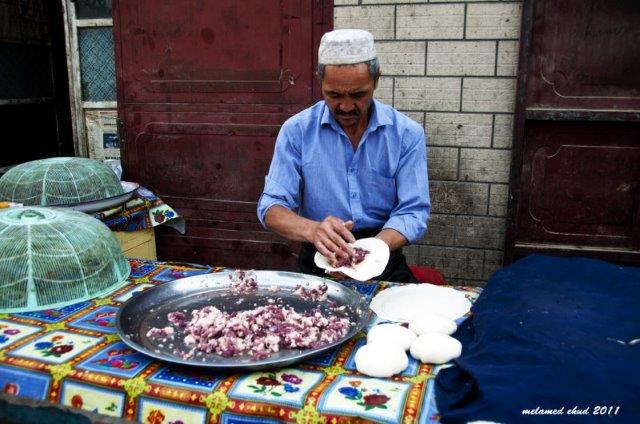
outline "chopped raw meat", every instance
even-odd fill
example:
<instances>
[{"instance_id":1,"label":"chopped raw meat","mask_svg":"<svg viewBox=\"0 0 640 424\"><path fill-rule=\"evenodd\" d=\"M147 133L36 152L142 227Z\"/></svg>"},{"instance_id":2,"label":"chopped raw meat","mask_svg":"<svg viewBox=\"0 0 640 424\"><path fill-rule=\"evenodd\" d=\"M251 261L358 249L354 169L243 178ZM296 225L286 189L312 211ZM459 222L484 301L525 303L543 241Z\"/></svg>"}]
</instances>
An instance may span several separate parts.
<instances>
[{"instance_id":1,"label":"chopped raw meat","mask_svg":"<svg viewBox=\"0 0 640 424\"><path fill-rule=\"evenodd\" d=\"M192 311L192 318L182 329L185 345L192 350L186 352L176 349L174 352L183 359L190 359L196 352L213 353L226 357L234 356L247 353L255 360L263 359L284 348L294 348L298 349L317 348L336 341L344 336L350 328L350 320L331 314L324 316L317 308L301 314L290 308L285 308L274 305L268 305L245 311L226 313L212 306L208 306ZM155 332L166 332L166 327L162 329L151 329L148 334ZM176 319L171 323L177 326L182 325L182 321ZM175 317L175 312L169 315Z\"/></svg>"},{"instance_id":2,"label":"chopped raw meat","mask_svg":"<svg viewBox=\"0 0 640 424\"><path fill-rule=\"evenodd\" d=\"M321 283L317 288L309 289L304 288L301 284L296 285L294 289L293 294L305 300L322 301L327 300L327 293L328 287L325 283Z\"/></svg>"},{"instance_id":3,"label":"chopped raw meat","mask_svg":"<svg viewBox=\"0 0 640 424\"><path fill-rule=\"evenodd\" d=\"M172 312L168 314L168 321L179 328L183 328L185 327L187 323L187 319L185 313L178 311L174 312Z\"/></svg>"},{"instance_id":4,"label":"chopped raw meat","mask_svg":"<svg viewBox=\"0 0 640 424\"><path fill-rule=\"evenodd\" d=\"M169 338L173 338L174 330L171 326L167 326L163 328L152 328L147 332L146 336L152 339L164 341Z\"/></svg>"},{"instance_id":5,"label":"chopped raw meat","mask_svg":"<svg viewBox=\"0 0 640 424\"><path fill-rule=\"evenodd\" d=\"M353 247L354 253L349 258L345 258L338 261L338 263L334 268L347 267L353 267L364 261L366 255L370 253L370 251L357 247Z\"/></svg>"},{"instance_id":6,"label":"chopped raw meat","mask_svg":"<svg viewBox=\"0 0 640 424\"><path fill-rule=\"evenodd\" d=\"M229 275L229 278L231 282L229 292L236 294L246 294L251 293L257 291L258 287L257 279L255 273L252 271L237 270Z\"/></svg>"}]
</instances>

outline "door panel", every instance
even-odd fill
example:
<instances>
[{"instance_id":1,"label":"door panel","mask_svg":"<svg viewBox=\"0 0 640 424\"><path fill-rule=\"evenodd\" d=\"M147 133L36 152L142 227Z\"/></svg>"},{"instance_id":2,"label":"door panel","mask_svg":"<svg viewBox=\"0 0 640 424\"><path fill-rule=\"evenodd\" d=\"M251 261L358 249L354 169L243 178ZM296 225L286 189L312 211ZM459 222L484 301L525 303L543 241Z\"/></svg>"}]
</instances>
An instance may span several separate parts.
<instances>
[{"instance_id":1,"label":"door panel","mask_svg":"<svg viewBox=\"0 0 640 424\"><path fill-rule=\"evenodd\" d=\"M124 96L125 102L176 102L281 103L307 103L310 99L312 79L311 67L312 33L311 20L313 3L308 1L220 0L206 2L190 0L161 2L139 1L121 1L118 13L126 18L121 37L128 42L121 45L123 68L122 77L127 84Z\"/></svg>"},{"instance_id":2,"label":"door panel","mask_svg":"<svg viewBox=\"0 0 640 424\"><path fill-rule=\"evenodd\" d=\"M640 74L637 67L640 38L640 18L637 1L627 0L612 2L608 0L563 0L562 2L535 1L531 50L527 98L528 108L579 108L623 110L640 108Z\"/></svg>"},{"instance_id":3,"label":"door panel","mask_svg":"<svg viewBox=\"0 0 640 424\"><path fill-rule=\"evenodd\" d=\"M179 1L122 0L114 2L114 31L116 50L119 116L122 122L121 144L125 177L138 182L154 191L187 220L187 231L184 236L165 228L157 230L158 258L230 266L294 269L298 246L262 229L256 218L257 201L263 187L279 128L288 117L316 101L315 57L321 34L330 29L332 18L332 2L323 0L243 1L220 0L207 2L195 0Z\"/></svg>"},{"instance_id":4,"label":"door panel","mask_svg":"<svg viewBox=\"0 0 640 424\"><path fill-rule=\"evenodd\" d=\"M519 242L535 242L543 240L547 242L632 248L632 241L634 225L634 203L637 196L636 190L640 175L640 146L637 142L640 137L640 127L636 124L589 122L584 123L568 122L533 122L529 127L524 155L527 166L523 169L522 178L521 207L524 213L519 215Z\"/></svg>"},{"instance_id":5,"label":"door panel","mask_svg":"<svg viewBox=\"0 0 640 424\"><path fill-rule=\"evenodd\" d=\"M524 4L516 109L505 262L536 252L597 257L618 262L640 264L640 57L637 53L637 45L640 40L640 2L629 0L611 2L604 0L571 0L560 2L549 0L527 0Z\"/></svg>"}]
</instances>

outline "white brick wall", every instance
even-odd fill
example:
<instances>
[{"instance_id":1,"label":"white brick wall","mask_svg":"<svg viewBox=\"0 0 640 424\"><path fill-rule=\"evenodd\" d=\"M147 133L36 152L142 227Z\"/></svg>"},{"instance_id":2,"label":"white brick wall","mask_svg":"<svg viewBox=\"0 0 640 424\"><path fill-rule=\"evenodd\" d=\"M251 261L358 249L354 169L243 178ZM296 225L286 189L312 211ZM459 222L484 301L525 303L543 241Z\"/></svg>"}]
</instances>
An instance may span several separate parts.
<instances>
[{"instance_id":1,"label":"white brick wall","mask_svg":"<svg viewBox=\"0 0 640 424\"><path fill-rule=\"evenodd\" d=\"M496 42L492 41L433 41L428 43L427 68L427 75L435 76L482 75L493 76L495 70L496 52Z\"/></svg>"},{"instance_id":2,"label":"white brick wall","mask_svg":"<svg viewBox=\"0 0 640 424\"><path fill-rule=\"evenodd\" d=\"M491 216L505 217L507 213L508 191L508 184L491 184L490 187L489 201L489 205L488 214Z\"/></svg>"},{"instance_id":3,"label":"white brick wall","mask_svg":"<svg viewBox=\"0 0 640 424\"><path fill-rule=\"evenodd\" d=\"M419 251L418 263L435 267L446 272L446 279L451 282L481 281L483 277L484 255L484 251L479 249L453 248L437 246L421 245Z\"/></svg>"},{"instance_id":4,"label":"white brick wall","mask_svg":"<svg viewBox=\"0 0 640 424\"><path fill-rule=\"evenodd\" d=\"M511 152L507 150L479 149L462 149L460 159L460 180L469 181L478 181L489 182L508 183L509 179L509 171Z\"/></svg>"},{"instance_id":5,"label":"white brick wall","mask_svg":"<svg viewBox=\"0 0 640 424\"><path fill-rule=\"evenodd\" d=\"M384 76L379 79L377 88L374 95L375 98L380 101L387 104L393 104L393 86L394 82L392 77L384 77Z\"/></svg>"},{"instance_id":6,"label":"white brick wall","mask_svg":"<svg viewBox=\"0 0 640 424\"><path fill-rule=\"evenodd\" d=\"M494 129L493 138L493 147L498 148L511 148L512 143L513 129L513 115L495 115Z\"/></svg>"},{"instance_id":7,"label":"white brick wall","mask_svg":"<svg viewBox=\"0 0 640 424\"><path fill-rule=\"evenodd\" d=\"M521 13L521 1L471 0L334 0L334 28L364 28L374 33L383 76L376 92L376 98L397 108L425 127L428 141L428 162L432 203L432 214L426 236L415 245L404 248L410 262L438 267L448 281L458 284L481 284L501 265L506 221L513 124Z\"/></svg>"},{"instance_id":8,"label":"white brick wall","mask_svg":"<svg viewBox=\"0 0 640 424\"><path fill-rule=\"evenodd\" d=\"M505 230L505 219L489 217L463 216L458 216L456 224L457 233L456 236L456 245L464 247L501 249L504 242Z\"/></svg>"},{"instance_id":9,"label":"white brick wall","mask_svg":"<svg viewBox=\"0 0 640 424\"><path fill-rule=\"evenodd\" d=\"M456 216L443 214L432 214L428 224L428 231L421 242L423 244L428 244L446 246L455 246L455 224Z\"/></svg>"},{"instance_id":10,"label":"white brick wall","mask_svg":"<svg viewBox=\"0 0 640 424\"><path fill-rule=\"evenodd\" d=\"M442 111L459 111L461 86L459 78L425 78L399 77L395 79L395 106L400 109L409 110Z\"/></svg>"},{"instance_id":11,"label":"white brick wall","mask_svg":"<svg viewBox=\"0 0 640 424\"><path fill-rule=\"evenodd\" d=\"M393 6L364 6L360 7L334 7L334 29L355 28L364 29L371 32L376 39L394 39L394 23L395 11Z\"/></svg>"},{"instance_id":12,"label":"white brick wall","mask_svg":"<svg viewBox=\"0 0 640 424\"><path fill-rule=\"evenodd\" d=\"M411 3L423 3L426 1L422 0L361 0L363 5L364 4L391 4L404 3L402 4Z\"/></svg>"},{"instance_id":13,"label":"white brick wall","mask_svg":"<svg viewBox=\"0 0 640 424\"><path fill-rule=\"evenodd\" d=\"M426 42L377 42L376 49L381 67L384 71L386 75L424 75L425 71L425 54Z\"/></svg>"},{"instance_id":14,"label":"white brick wall","mask_svg":"<svg viewBox=\"0 0 640 424\"><path fill-rule=\"evenodd\" d=\"M502 76L517 76L518 51L519 43L516 41L499 41L498 44L497 69L497 75Z\"/></svg>"},{"instance_id":15,"label":"white brick wall","mask_svg":"<svg viewBox=\"0 0 640 424\"><path fill-rule=\"evenodd\" d=\"M484 280L488 280L494 272L500 268L502 264L502 257L503 255L501 251L494 251L486 250L485 253L484 263L483 278Z\"/></svg>"},{"instance_id":16,"label":"white brick wall","mask_svg":"<svg viewBox=\"0 0 640 424\"><path fill-rule=\"evenodd\" d=\"M519 38L521 9L521 3L494 3L488 4L472 3L467 6L466 38L473 39L501 38L510 39L515 39Z\"/></svg>"},{"instance_id":17,"label":"white brick wall","mask_svg":"<svg viewBox=\"0 0 640 424\"><path fill-rule=\"evenodd\" d=\"M462 111L490 112L513 112L515 105L515 89L516 81L512 78L465 78L463 82Z\"/></svg>"},{"instance_id":18,"label":"white brick wall","mask_svg":"<svg viewBox=\"0 0 640 424\"><path fill-rule=\"evenodd\" d=\"M430 186L432 209L434 213L454 214L487 215L487 209L489 186L488 184L476 183L455 182L432 180Z\"/></svg>"},{"instance_id":19,"label":"white brick wall","mask_svg":"<svg viewBox=\"0 0 640 424\"><path fill-rule=\"evenodd\" d=\"M492 122L492 115L488 114L434 113L426 113L426 128L429 139L429 145L468 147L491 147Z\"/></svg>"},{"instance_id":20,"label":"white brick wall","mask_svg":"<svg viewBox=\"0 0 640 424\"><path fill-rule=\"evenodd\" d=\"M358 0L334 0L334 6L355 5L358 5Z\"/></svg>"},{"instance_id":21,"label":"white brick wall","mask_svg":"<svg viewBox=\"0 0 640 424\"><path fill-rule=\"evenodd\" d=\"M429 180L457 180L458 170L459 149L455 148L429 146L428 151L428 164Z\"/></svg>"},{"instance_id":22,"label":"white brick wall","mask_svg":"<svg viewBox=\"0 0 640 424\"><path fill-rule=\"evenodd\" d=\"M406 5L397 7L397 39L431 39L435 38L446 39L462 38L464 31L464 5L460 4L446 5L448 4L432 4L428 5Z\"/></svg>"}]
</instances>

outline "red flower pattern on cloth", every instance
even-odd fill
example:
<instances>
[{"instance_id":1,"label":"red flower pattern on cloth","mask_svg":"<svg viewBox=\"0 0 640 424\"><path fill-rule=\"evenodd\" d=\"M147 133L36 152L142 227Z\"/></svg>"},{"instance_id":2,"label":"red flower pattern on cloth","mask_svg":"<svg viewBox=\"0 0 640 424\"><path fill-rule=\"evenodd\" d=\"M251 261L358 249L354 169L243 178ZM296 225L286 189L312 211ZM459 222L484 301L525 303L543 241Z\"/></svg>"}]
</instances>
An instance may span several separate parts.
<instances>
[{"instance_id":1,"label":"red flower pattern on cloth","mask_svg":"<svg viewBox=\"0 0 640 424\"><path fill-rule=\"evenodd\" d=\"M279 397L289 393L295 393L300 391L302 389L297 386L303 382L302 378L294 374L283 373L279 376L275 373L271 372L266 375L261 376L255 379L257 385L249 384L248 387L252 389L253 393Z\"/></svg>"},{"instance_id":2,"label":"red flower pattern on cloth","mask_svg":"<svg viewBox=\"0 0 640 424\"><path fill-rule=\"evenodd\" d=\"M6 393L13 395L17 395L19 392L19 385L14 383L8 383L4 385L3 391Z\"/></svg>"},{"instance_id":3,"label":"red flower pattern on cloth","mask_svg":"<svg viewBox=\"0 0 640 424\"><path fill-rule=\"evenodd\" d=\"M154 219L156 223L161 223L165 221L165 217L163 213L160 211L154 211L153 213Z\"/></svg>"},{"instance_id":4,"label":"red flower pattern on cloth","mask_svg":"<svg viewBox=\"0 0 640 424\"><path fill-rule=\"evenodd\" d=\"M370 394L363 397L363 400L366 405L375 406L379 406L383 405L391 399L387 396L383 394Z\"/></svg>"},{"instance_id":5,"label":"red flower pattern on cloth","mask_svg":"<svg viewBox=\"0 0 640 424\"><path fill-rule=\"evenodd\" d=\"M71 399L71 405L75 408L82 408L83 404L83 399L81 395L77 394L75 394Z\"/></svg>"},{"instance_id":6,"label":"red flower pattern on cloth","mask_svg":"<svg viewBox=\"0 0 640 424\"><path fill-rule=\"evenodd\" d=\"M279 381L273 378L262 376L263 377L259 377L256 381L257 384L263 385L267 385L276 386L281 384Z\"/></svg>"},{"instance_id":7,"label":"red flower pattern on cloth","mask_svg":"<svg viewBox=\"0 0 640 424\"><path fill-rule=\"evenodd\" d=\"M50 349L49 352L55 356L59 356L72 350L73 350L74 346L72 345L58 345L60 346L55 346Z\"/></svg>"},{"instance_id":8,"label":"red flower pattern on cloth","mask_svg":"<svg viewBox=\"0 0 640 424\"><path fill-rule=\"evenodd\" d=\"M384 394L380 393L380 389L373 389L373 393L363 394L369 390L365 388L358 388L362 382L358 381L352 381L348 383L351 387L346 386L338 389L338 392L345 396L346 399L356 402L356 405L362 406L367 411L376 408L386 409L388 408L386 404L391 398ZM356 383L358 384L351 384Z\"/></svg>"}]
</instances>

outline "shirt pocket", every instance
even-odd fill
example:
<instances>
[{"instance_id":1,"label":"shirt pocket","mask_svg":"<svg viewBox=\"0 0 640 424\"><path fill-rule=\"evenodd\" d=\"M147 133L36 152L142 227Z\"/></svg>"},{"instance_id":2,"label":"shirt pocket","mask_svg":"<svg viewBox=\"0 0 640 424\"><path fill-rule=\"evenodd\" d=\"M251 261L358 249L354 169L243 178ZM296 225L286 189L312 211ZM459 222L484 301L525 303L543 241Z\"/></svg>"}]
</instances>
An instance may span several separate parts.
<instances>
[{"instance_id":1,"label":"shirt pocket","mask_svg":"<svg viewBox=\"0 0 640 424\"><path fill-rule=\"evenodd\" d=\"M391 178L380 174L371 169L366 175L367 180L363 189L365 204L365 213L377 219L386 220L389 218L391 212L396 205L397 200L396 183L395 178Z\"/></svg>"}]
</instances>

